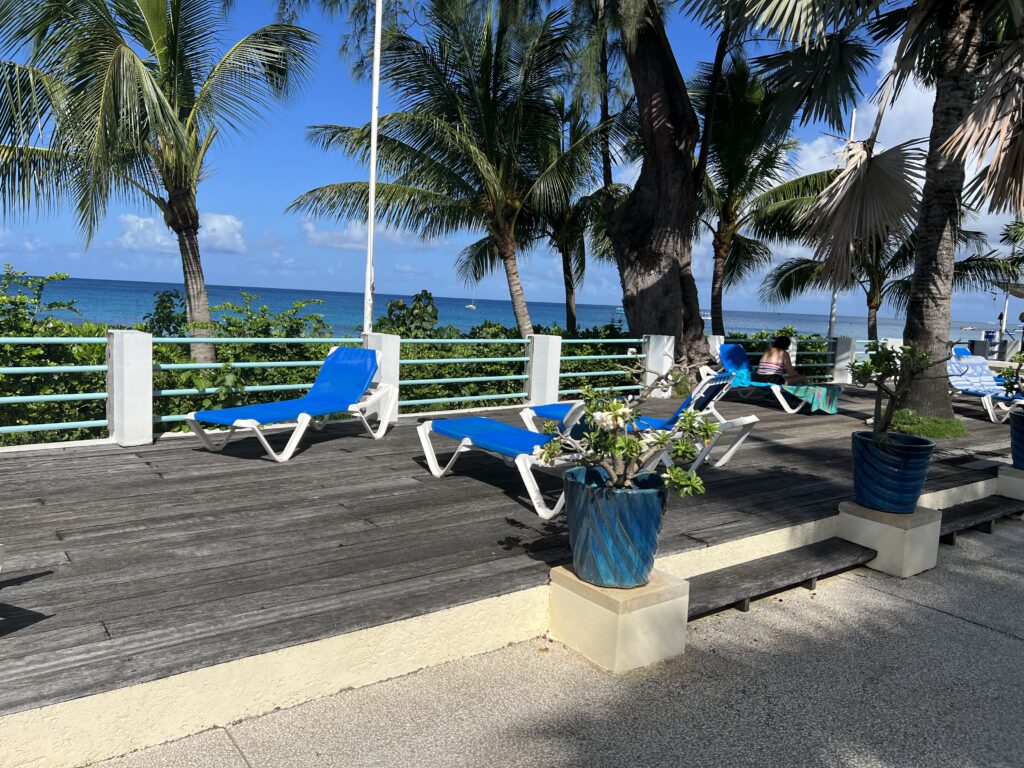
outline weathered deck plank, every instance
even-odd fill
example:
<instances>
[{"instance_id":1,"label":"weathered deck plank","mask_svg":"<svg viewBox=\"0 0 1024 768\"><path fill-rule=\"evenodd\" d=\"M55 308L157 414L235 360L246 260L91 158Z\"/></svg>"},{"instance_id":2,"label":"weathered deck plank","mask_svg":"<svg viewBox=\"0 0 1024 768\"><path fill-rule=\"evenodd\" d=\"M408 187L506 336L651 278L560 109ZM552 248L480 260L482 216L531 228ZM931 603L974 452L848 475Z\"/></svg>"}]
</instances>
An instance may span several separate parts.
<instances>
[{"instance_id":1,"label":"weathered deck plank","mask_svg":"<svg viewBox=\"0 0 1024 768\"><path fill-rule=\"evenodd\" d=\"M0 454L0 540L8 547L4 573L0 576L0 606L11 619L0 620L0 715L318 639L544 583L550 566L568 560L567 535L562 520L543 522L533 512L516 473L492 456L467 455L454 475L438 481L427 474L413 425L405 422L378 443L362 437L353 425L338 425L312 437L302 452L284 466L267 462L252 440L232 444L224 454L206 454L189 438L169 438L152 446L124 449L109 445ZM838 416L787 415L767 402L730 400L721 407L726 417L756 413L762 421L729 466L704 472L707 496L672 500L662 535L662 554L702 547L833 515L838 501L850 495L849 432L860 428L868 403L855 395L843 397L846 410ZM955 451L973 446L1006 451L1006 428L983 422L973 408L969 437L946 445L952 459L934 464L928 488L944 488L992 475L959 466ZM552 496L560 490L560 471L544 470L539 484ZM515 413L503 410L498 416L516 424ZM664 402L651 409L669 411L675 403Z\"/></svg>"}]
</instances>

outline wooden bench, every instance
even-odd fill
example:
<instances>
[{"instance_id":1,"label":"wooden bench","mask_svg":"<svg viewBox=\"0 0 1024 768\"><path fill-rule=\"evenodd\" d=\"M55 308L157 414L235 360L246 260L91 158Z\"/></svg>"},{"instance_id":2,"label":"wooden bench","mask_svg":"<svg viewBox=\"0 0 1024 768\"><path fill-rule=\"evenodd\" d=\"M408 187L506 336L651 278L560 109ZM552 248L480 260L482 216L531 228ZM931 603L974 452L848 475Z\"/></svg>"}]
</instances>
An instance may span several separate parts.
<instances>
[{"instance_id":1,"label":"wooden bench","mask_svg":"<svg viewBox=\"0 0 1024 768\"><path fill-rule=\"evenodd\" d=\"M999 495L995 495L964 503L942 510L942 519L940 531L940 542L955 546L957 534L961 531L975 529L989 534L993 533L995 521L1004 517L1024 513L1024 502Z\"/></svg>"},{"instance_id":2,"label":"wooden bench","mask_svg":"<svg viewBox=\"0 0 1024 768\"><path fill-rule=\"evenodd\" d=\"M865 563L875 558L877 553L871 549L835 537L820 542L703 574L690 578L689 617L692 618L734 605L742 611L748 611L751 598L801 584L808 589L815 589L818 577L836 573Z\"/></svg>"}]
</instances>

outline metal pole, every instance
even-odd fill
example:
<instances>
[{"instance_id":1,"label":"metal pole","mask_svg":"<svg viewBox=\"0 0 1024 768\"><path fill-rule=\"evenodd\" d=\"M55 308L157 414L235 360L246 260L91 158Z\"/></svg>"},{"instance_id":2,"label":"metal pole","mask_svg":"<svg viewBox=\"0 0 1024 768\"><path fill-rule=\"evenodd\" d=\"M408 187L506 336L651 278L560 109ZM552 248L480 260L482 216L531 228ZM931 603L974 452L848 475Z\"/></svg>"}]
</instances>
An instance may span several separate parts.
<instances>
[{"instance_id":1,"label":"metal pole","mask_svg":"<svg viewBox=\"0 0 1024 768\"><path fill-rule=\"evenodd\" d=\"M377 172L377 145L380 77L380 58L382 31L382 0L376 0L375 7L374 41L372 79L370 153L369 163L368 218L367 250L365 271L364 294L363 333L372 332L374 288L374 239Z\"/></svg>"},{"instance_id":2,"label":"metal pole","mask_svg":"<svg viewBox=\"0 0 1024 768\"><path fill-rule=\"evenodd\" d=\"M837 310L838 294L838 289L833 283L831 298L829 321L827 337L833 339L836 335ZM849 137L848 141L852 143L854 135L856 120L856 107L852 111Z\"/></svg>"}]
</instances>

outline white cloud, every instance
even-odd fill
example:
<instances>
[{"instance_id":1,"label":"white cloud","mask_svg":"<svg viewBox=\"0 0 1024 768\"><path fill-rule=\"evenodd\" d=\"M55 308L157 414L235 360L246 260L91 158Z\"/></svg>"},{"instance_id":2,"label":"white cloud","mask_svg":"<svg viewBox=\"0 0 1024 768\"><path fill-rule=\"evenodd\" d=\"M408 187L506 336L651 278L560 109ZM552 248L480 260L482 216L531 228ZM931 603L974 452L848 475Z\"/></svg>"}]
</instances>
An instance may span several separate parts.
<instances>
[{"instance_id":1,"label":"white cloud","mask_svg":"<svg viewBox=\"0 0 1024 768\"><path fill-rule=\"evenodd\" d=\"M367 241L367 228L365 223L353 221L348 222L344 229L321 229L313 222L305 219L300 225L307 244L313 246L342 250L365 250Z\"/></svg>"},{"instance_id":2,"label":"white cloud","mask_svg":"<svg viewBox=\"0 0 1024 768\"><path fill-rule=\"evenodd\" d=\"M214 251L233 253L245 253L248 249L242 231L244 225L242 220L233 215L217 213L203 213L201 217L201 226L199 235L201 245Z\"/></svg>"},{"instance_id":3,"label":"white cloud","mask_svg":"<svg viewBox=\"0 0 1024 768\"><path fill-rule=\"evenodd\" d=\"M150 252L177 252L177 238L166 226L162 220L156 217L144 217L133 214L121 214L119 218L121 233L115 241L123 250ZM242 232L244 222L234 215L215 213L201 213L200 218L201 223L199 235L201 247L215 252L243 253L247 251L247 245Z\"/></svg>"},{"instance_id":4,"label":"white cloud","mask_svg":"<svg viewBox=\"0 0 1024 768\"><path fill-rule=\"evenodd\" d=\"M794 162L797 174L801 175L814 173L838 167L836 152L841 148L842 144L838 139L828 135L823 135L809 142L801 143L795 153Z\"/></svg>"},{"instance_id":5,"label":"white cloud","mask_svg":"<svg viewBox=\"0 0 1024 768\"><path fill-rule=\"evenodd\" d=\"M160 251L169 252L176 249L176 242L165 224L153 217L143 217L133 214L123 214L119 216L122 233L117 239L117 244L126 250L139 251Z\"/></svg>"},{"instance_id":6,"label":"white cloud","mask_svg":"<svg viewBox=\"0 0 1024 768\"><path fill-rule=\"evenodd\" d=\"M427 271L419 267L404 263L399 263L394 266L394 272L401 274L414 275L418 275L427 274Z\"/></svg>"}]
</instances>

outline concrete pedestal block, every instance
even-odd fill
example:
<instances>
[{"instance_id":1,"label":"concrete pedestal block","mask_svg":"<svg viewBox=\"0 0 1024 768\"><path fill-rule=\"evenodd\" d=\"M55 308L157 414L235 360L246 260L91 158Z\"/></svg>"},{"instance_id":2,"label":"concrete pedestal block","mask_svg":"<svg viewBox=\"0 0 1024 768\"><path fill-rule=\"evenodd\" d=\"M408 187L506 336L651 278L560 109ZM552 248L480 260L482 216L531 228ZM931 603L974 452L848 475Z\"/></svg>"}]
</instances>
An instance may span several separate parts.
<instances>
[{"instance_id":1,"label":"concrete pedestal block","mask_svg":"<svg viewBox=\"0 0 1024 768\"><path fill-rule=\"evenodd\" d=\"M552 636L607 671L618 674L646 666L682 654L685 648L689 593L689 582L656 570L646 586L630 589L602 588L583 582L568 568L560 567L552 570L550 594L550 627Z\"/></svg>"},{"instance_id":2,"label":"concrete pedestal block","mask_svg":"<svg viewBox=\"0 0 1024 768\"><path fill-rule=\"evenodd\" d=\"M896 514L883 512L865 507L846 500L839 505L838 536L852 542L875 550L879 555L865 566L901 578L906 578L930 569L936 566L941 524L941 511L920 506L911 514Z\"/></svg>"},{"instance_id":3,"label":"concrete pedestal block","mask_svg":"<svg viewBox=\"0 0 1024 768\"><path fill-rule=\"evenodd\" d=\"M1024 471L1016 469L1009 465L1002 465L998 470L996 492L999 495L1018 500L1024 500Z\"/></svg>"}]
</instances>

